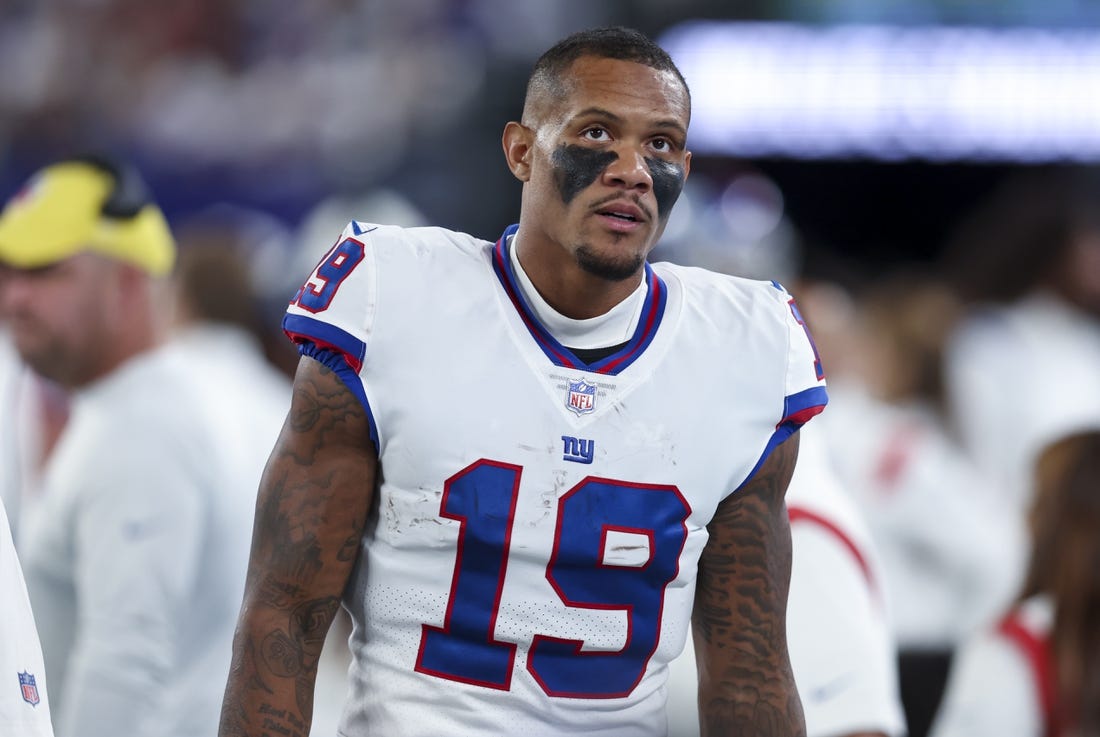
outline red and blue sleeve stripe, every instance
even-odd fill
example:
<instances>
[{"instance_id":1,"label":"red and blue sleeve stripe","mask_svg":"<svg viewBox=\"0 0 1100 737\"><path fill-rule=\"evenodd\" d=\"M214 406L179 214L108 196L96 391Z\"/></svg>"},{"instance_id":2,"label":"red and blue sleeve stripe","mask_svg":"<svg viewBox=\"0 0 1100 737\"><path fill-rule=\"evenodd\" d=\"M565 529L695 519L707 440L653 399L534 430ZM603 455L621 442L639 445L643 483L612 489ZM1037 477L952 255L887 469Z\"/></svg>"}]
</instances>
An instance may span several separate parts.
<instances>
[{"instance_id":1,"label":"red and blue sleeve stripe","mask_svg":"<svg viewBox=\"0 0 1100 737\"><path fill-rule=\"evenodd\" d=\"M366 344L339 328L312 318L299 315L288 314L283 319L283 330L298 347L300 354L317 360L335 373L359 401L366 413L368 419L371 439L376 451L380 451L376 422L359 375L365 356Z\"/></svg>"},{"instance_id":2,"label":"red and blue sleeve stripe","mask_svg":"<svg viewBox=\"0 0 1100 737\"><path fill-rule=\"evenodd\" d=\"M824 409L828 401L827 391L824 386L815 386L784 398L784 416L778 423L763 452L751 471L739 487L739 489L749 482L773 451L804 424Z\"/></svg>"}]
</instances>

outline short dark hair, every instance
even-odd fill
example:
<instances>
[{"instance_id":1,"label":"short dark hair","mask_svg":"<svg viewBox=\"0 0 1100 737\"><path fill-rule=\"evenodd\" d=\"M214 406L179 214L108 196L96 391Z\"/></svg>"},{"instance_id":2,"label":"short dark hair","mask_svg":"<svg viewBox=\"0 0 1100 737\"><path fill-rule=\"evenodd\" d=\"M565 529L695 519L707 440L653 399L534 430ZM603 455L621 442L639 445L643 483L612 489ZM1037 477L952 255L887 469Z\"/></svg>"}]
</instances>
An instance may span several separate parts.
<instances>
[{"instance_id":1,"label":"short dark hair","mask_svg":"<svg viewBox=\"0 0 1100 737\"><path fill-rule=\"evenodd\" d=\"M569 35L542 54L533 67L527 86L525 108L536 92L549 92L555 95L561 93L561 80L563 74L578 57L591 56L640 63L656 70L673 73L683 86L690 106L690 91L686 81L668 53L643 33L635 29L619 26L583 30Z\"/></svg>"}]
</instances>

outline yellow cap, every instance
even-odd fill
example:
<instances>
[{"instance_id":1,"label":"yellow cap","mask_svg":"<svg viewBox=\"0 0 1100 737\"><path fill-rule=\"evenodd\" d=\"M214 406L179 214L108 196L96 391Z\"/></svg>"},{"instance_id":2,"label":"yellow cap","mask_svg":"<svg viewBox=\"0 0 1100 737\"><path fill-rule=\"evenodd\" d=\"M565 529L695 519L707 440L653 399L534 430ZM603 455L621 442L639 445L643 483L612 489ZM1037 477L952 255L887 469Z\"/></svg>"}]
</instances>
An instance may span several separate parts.
<instances>
[{"instance_id":1,"label":"yellow cap","mask_svg":"<svg viewBox=\"0 0 1100 737\"><path fill-rule=\"evenodd\" d=\"M109 171L92 163L81 161L67 161L47 167L39 172L8 202L0 216L0 262L16 268L31 269L52 265L83 251L93 251L140 267L152 275L162 276L171 272L175 259L175 242L162 212L155 204L146 203L131 217L110 217L103 214L104 206L117 186L115 178Z\"/></svg>"}]
</instances>

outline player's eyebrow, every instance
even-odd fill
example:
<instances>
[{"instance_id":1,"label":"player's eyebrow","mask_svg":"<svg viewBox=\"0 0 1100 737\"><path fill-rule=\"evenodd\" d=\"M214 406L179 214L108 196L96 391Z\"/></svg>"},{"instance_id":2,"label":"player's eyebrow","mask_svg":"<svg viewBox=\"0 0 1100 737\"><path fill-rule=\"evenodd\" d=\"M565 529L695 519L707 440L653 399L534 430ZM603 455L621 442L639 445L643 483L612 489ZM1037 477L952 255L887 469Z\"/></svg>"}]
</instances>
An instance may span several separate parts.
<instances>
[{"instance_id":1,"label":"player's eyebrow","mask_svg":"<svg viewBox=\"0 0 1100 737\"><path fill-rule=\"evenodd\" d=\"M624 121L622 117L610 111L600 107L592 106L579 111L574 117L576 118L593 117L601 117L615 123L620 123ZM688 134L686 128L679 122L675 120L660 120L650 124L655 127L662 128L667 128L675 130L685 137Z\"/></svg>"}]
</instances>

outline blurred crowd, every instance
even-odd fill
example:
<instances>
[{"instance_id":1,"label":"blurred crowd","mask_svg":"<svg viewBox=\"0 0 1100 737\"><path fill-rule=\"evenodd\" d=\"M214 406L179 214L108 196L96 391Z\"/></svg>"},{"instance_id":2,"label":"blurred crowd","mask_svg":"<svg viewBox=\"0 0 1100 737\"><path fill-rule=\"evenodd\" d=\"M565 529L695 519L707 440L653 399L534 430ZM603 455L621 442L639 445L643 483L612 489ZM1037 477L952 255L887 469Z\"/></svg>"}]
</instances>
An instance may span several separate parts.
<instances>
[{"instance_id":1,"label":"blurred crowd","mask_svg":"<svg viewBox=\"0 0 1100 737\"><path fill-rule=\"evenodd\" d=\"M551 7L531 0L416 0L394 4L349 0L324 0L314 3L190 0L151 4L126 0L53 0L0 3L0 162L0 188L9 192L44 160L92 149L118 151L139 162L170 216L189 213L214 200L256 205L293 225L322 197L409 175L425 197L432 187L402 170L442 156L464 162L467 150L483 151L486 139L475 132L478 110L493 101L492 85L517 83L499 70L520 59L518 78L527 70L532 49L543 47L573 27L608 22L612 11L605 5L566 0Z\"/></svg>"},{"instance_id":2,"label":"blurred crowd","mask_svg":"<svg viewBox=\"0 0 1100 737\"><path fill-rule=\"evenodd\" d=\"M120 152L139 163L172 220L219 201L258 207L293 227L326 196L355 194L378 186L393 187L415 200L431 219L467 232L493 231L515 206L507 174L479 165L499 150L497 122L511 116L534 52L572 29L621 22L655 35L690 18L786 19L815 23L869 22L1076 25L1099 21L1098 10L1081 2L923 0L863 1L746 0L733 7L720 0L563 0L551 4L530 0L415 0L390 4L361 0L321 0L311 3L191 0L144 3L133 0L5 0L0 7L0 190L11 193L42 161L93 149ZM465 187L470 171L482 178L482 188Z\"/></svg>"}]
</instances>

